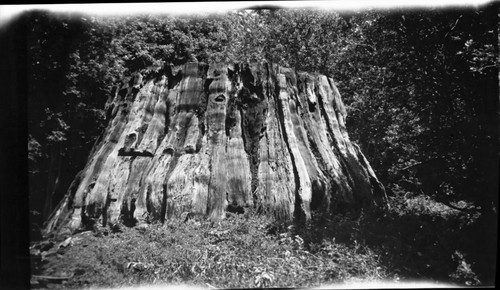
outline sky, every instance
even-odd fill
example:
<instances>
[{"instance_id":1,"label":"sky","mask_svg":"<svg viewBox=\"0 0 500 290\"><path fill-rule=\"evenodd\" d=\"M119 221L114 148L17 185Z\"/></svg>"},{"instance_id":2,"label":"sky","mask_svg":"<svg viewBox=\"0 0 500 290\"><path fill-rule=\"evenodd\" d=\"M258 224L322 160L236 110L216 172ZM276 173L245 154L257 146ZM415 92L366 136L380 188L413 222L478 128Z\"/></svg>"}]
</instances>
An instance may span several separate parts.
<instances>
[{"instance_id":1,"label":"sky","mask_svg":"<svg viewBox=\"0 0 500 290\"><path fill-rule=\"evenodd\" d=\"M194 14L221 13L231 10L243 9L263 5L270 5L289 8L306 7L312 7L336 10L337 11L353 11L371 8L391 9L392 8L404 8L435 7L442 8L461 6L480 6L494 1L492 0L420 0L334 0L330 1L244 1L222 2L166 2L162 3L158 2L144 3L114 3L68 4L60 4L0 5L0 25L4 24L15 16L25 11L36 9L42 9L57 12L78 12L87 14L102 15L122 15L142 13Z\"/></svg>"}]
</instances>

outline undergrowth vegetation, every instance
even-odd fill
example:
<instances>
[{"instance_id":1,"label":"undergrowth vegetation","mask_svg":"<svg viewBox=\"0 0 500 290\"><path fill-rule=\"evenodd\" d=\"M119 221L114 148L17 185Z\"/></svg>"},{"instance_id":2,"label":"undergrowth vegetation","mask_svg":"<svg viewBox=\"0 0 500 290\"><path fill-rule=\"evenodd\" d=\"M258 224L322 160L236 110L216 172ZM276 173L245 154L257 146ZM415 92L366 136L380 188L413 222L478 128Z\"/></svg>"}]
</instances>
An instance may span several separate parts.
<instances>
[{"instance_id":1,"label":"undergrowth vegetation","mask_svg":"<svg viewBox=\"0 0 500 290\"><path fill-rule=\"evenodd\" d=\"M480 262L485 260L468 249L467 240L477 226L479 218L449 208L422 196L403 200L395 198L391 200L391 209L384 213L362 213L339 212L326 216L316 216L311 224L304 226L276 222L251 213L240 215L229 214L226 219L218 223L202 220L174 220L132 228L123 226L118 229L96 228L92 231L81 232L65 239L66 245L34 261L33 274L48 276L71 277L63 283L46 284L42 281L34 287L62 288L113 287L146 284L180 284L207 287L227 288L258 287L316 287L321 285L354 281L412 281L422 279L462 285L490 285L494 283L492 276L482 273ZM41 251L40 244L34 244L31 249ZM63 240L52 240L52 246Z\"/></svg>"}]
</instances>

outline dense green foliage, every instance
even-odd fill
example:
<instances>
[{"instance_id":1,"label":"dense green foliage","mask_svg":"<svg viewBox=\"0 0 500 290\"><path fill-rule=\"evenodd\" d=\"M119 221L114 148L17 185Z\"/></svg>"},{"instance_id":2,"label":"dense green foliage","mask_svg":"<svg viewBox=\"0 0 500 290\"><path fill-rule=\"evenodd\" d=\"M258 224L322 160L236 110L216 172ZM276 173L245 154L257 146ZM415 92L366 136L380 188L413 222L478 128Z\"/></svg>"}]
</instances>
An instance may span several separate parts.
<instances>
[{"instance_id":1,"label":"dense green foliage","mask_svg":"<svg viewBox=\"0 0 500 290\"><path fill-rule=\"evenodd\" d=\"M147 74L169 64L177 65L187 61L218 62L270 61L299 70L324 73L336 80L348 111L347 125L351 138L360 145L395 205L416 196L429 197L472 216L479 215L476 233L469 242L469 250L481 243L482 248L473 253L475 260L485 262L479 267L487 273L486 255L494 255L498 185L498 108L498 10L494 6L474 9L375 11L344 14L318 10L263 10L241 11L220 15L184 17L163 16L94 17L82 15L56 15L38 11L27 13L23 18L28 24L28 145L30 180L30 197L33 221L41 224L67 189L72 179L84 165L89 151L106 122L102 109L113 88L123 77L139 70Z\"/></svg>"}]
</instances>

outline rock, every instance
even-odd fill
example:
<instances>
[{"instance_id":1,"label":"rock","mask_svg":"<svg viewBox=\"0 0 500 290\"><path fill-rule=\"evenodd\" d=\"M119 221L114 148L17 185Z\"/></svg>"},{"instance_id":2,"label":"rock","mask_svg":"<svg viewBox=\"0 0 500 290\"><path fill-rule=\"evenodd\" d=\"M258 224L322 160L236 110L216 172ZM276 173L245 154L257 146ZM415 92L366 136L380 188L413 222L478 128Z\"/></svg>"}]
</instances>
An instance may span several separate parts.
<instances>
[{"instance_id":1,"label":"rock","mask_svg":"<svg viewBox=\"0 0 500 290\"><path fill-rule=\"evenodd\" d=\"M148 226L148 224L142 224L138 225L134 228L141 233L143 233L147 230Z\"/></svg>"},{"instance_id":2,"label":"rock","mask_svg":"<svg viewBox=\"0 0 500 290\"><path fill-rule=\"evenodd\" d=\"M93 149L85 167L77 177L60 207L56 209L45 231L49 233L60 229L84 228L86 223L96 222L101 225L114 225L120 222L145 224L152 221L179 218L185 220L189 215L204 216L216 221L225 218L227 212L240 214L251 208L277 219L289 219L310 220L312 210L327 212L338 206L347 206L355 208L387 208L387 198L383 187L357 145L350 141L345 125L346 111L333 80L324 75L307 73L265 63L228 65L191 62L179 67L166 67L155 76L135 74L105 105L114 108L102 137Z\"/></svg>"}]
</instances>

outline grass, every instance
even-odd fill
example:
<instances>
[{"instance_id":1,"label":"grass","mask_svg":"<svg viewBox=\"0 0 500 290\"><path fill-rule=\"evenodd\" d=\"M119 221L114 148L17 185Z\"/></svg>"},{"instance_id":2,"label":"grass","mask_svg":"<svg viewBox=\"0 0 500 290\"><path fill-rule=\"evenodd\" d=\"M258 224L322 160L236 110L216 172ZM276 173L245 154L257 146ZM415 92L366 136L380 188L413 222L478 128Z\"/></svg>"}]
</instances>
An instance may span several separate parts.
<instances>
[{"instance_id":1,"label":"grass","mask_svg":"<svg viewBox=\"0 0 500 290\"><path fill-rule=\"evenodd\" d=\"M228 218L218 223L193 219L187 221L173 220L138 228L121 227L116 233L105 227L73 235L67 247L58 246L66 237L50 240L53 244L50 250L43 250L40 242L34 245L33 275L62 276L72 277L61 283L46 283L34 284L34 288L76 289L92 287L120 287L144 284L179 284L204 287L231 288L313 287L349 281L378 281L382 280L399 281L421 279L467 285L488 285L494 282L476 273L480 267L473 263L467 252L467 230L474 223L472 218L428 200L417 199L409 202L391 201L392 209L384 214L362 214L339 213L315 218L311 225L298 227L292 224L274 222L268 218L249 213L242 215L229 214ZM50 254L42 259L39 253L43 251ZM50 247L45 240L45 249Z\"/></svg>"}]
</instances>

